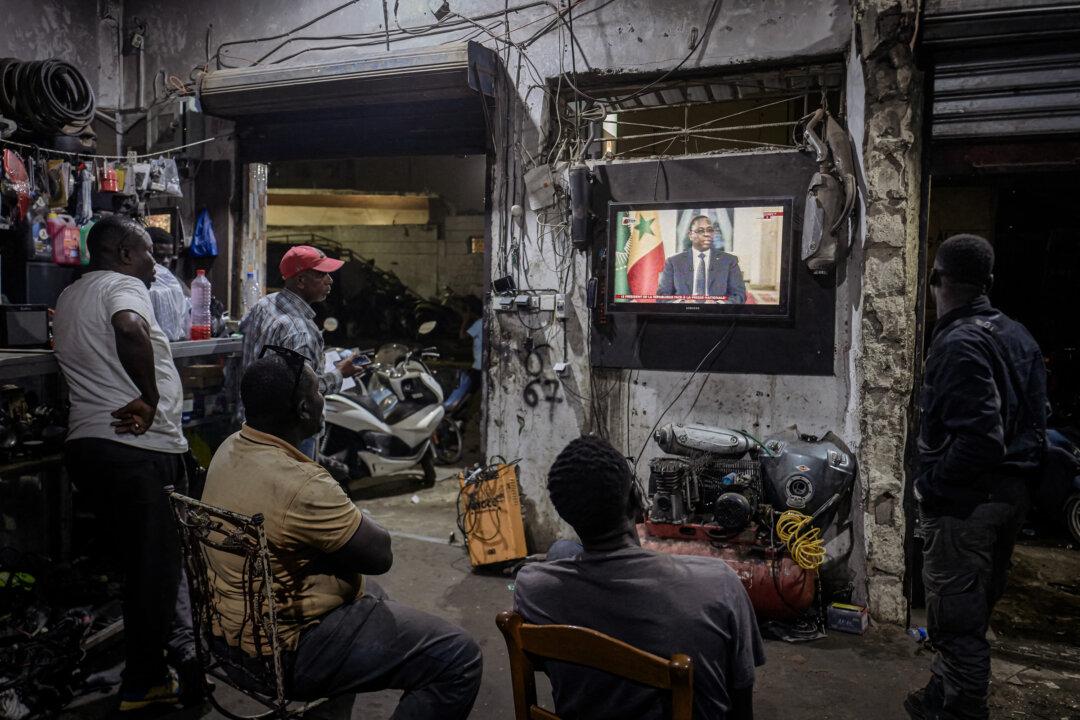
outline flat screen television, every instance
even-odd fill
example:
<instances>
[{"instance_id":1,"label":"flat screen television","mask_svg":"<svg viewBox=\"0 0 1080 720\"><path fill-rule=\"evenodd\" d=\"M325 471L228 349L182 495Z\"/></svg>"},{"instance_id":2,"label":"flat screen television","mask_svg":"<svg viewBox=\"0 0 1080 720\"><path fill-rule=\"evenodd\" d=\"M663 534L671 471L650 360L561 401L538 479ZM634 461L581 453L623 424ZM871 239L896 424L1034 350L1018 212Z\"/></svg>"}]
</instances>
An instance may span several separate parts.
<instances>
[{"instance_id":1,"label":"flat screen television","mask_svg":"<svg viewBox=\"0 0 1080 720\"><path fill-rule=\"evenodd\" d=\"M609 312L655 315L767 318L790 318L792 310L793 254L792 197L642 203L610 203L608 215L608 253L605 306Z\"/></svg>"}]
</instances>

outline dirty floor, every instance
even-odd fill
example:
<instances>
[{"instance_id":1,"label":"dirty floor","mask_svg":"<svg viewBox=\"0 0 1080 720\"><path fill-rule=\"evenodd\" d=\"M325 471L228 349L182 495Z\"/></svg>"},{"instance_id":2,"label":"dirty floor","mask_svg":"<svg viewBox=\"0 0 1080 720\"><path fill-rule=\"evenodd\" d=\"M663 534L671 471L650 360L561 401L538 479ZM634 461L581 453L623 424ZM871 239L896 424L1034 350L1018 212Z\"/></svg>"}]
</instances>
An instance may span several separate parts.
<instances>
[{"instance_id":1,"label":"dirty floor","mask_svg":"<svg viewBox=\"0 0 1080 720\"><path fill-rule=\"evenodd\" d=\"M513 578L472 573L456 534L456 484L452 469L440 468L440 482L425 491L409 480L380 484L354 483L351 492L358 505L394 534L394 569L378 580L392 597L460 624L479 641L484 654L484 680L471 717L480 720L511 719L513 708L505 646L493 620L499 611L510 608ZM1080 719L1080 659L1076 634L1080 613L1065 617L1063 609L1073 608L1080 571L1080 551L1022 546L1017 551L1014 587L995 615L996 652L993 665L992 719L1009 720L1029 719L1068 720ZM925 683L931 655L895 628L874 628L862 638L833 632L823 640L801 646L766 641L767 665L759 670L755 694L756 717L790 720L905 720L902 702L905 694ZM398 693L388 691L361 696L352 717L358 720L387 720L393 713ZM223 717L204 709L174 713L172 718ZM243 699L221 690L231 708L253 710ZM64 714L68 718L102 717L87 710ZM1039 617L1051 616L1050 630Z\"/></svg>"}]
</instances>

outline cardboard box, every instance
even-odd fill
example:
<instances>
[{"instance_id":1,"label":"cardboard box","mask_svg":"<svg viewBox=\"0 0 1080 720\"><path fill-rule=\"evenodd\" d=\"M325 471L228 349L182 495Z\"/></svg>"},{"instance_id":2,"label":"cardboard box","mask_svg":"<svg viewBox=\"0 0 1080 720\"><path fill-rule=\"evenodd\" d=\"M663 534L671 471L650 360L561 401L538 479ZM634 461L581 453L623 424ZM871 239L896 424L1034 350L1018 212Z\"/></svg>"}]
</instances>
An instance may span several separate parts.
<instances>
[{"instance_id":1,"label":"cardboard box","mask_svg":"<svg viewBox=\"0 0 1080 720\"><path fill-rule=\"evenodd\" d=\"M459 497L459 508L466 533L465 539L471 565L475 567L524 558L527 554L517 477L517 467L512 465L500 465L492 477L466 486L464 473L458 476L462 491Z\"/></svg>"},{"instance_id":2,"label":"cardboard box","mask_svg":"<svg viewBox=\"0 0 1080 720\"><path fill-rule=\"evenodd\" d=\"M863 634L869 626L869 616L867 608L843 603L831 603L827 609L827 625L828 629L854 634Z\"/></svg>"}]
</instances>

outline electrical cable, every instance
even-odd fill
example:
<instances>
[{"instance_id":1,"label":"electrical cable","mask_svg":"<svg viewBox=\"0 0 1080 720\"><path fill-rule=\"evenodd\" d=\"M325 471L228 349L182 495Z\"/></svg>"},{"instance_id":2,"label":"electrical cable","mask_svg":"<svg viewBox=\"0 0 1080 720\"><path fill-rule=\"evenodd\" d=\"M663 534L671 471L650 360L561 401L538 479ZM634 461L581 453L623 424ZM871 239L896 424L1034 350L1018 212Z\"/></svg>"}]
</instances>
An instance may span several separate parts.
<instances>
[{"instance_id":1,"label":"electrical cable","mask_svg":"<svg viewBox=\"0 0 1080 720\"><path fill-rule=\"evenodd\" d=\"M787 510L782 513L776 523L776 532L778 537L787 547L797 565L805 570L815 570L824 563L826 553L820 528L812 526L813 518L795 510Z\"/></svg>"},{"instance_id":2,"label":"electrical cable","mask_svg":"<svg viewBox=\"0 0 1080 720\"><path fill-rule=\"evenodd\" d=\"M610 98L606 101L620 103L635 99L643 95L683 67L697 51L706 39L710 35L718 17L722 0L712 0L704 31L697 37L690 50L680 62L646 85L629 95ZM567 79L568 83L578 95L594 102L606 102L582 91Z\"/></svg>"},{"instance_id":3,"label":"electrical cable","mask_svg":"<svg viewBox=\"0 0 1080 720\"><path fill-rule=\"evenodd\" d=\"M438 34L460 30L469 19L452 13L427 26L403 27L398 24L395 10L395 22L397 30L387 28L383 31L339 34L322 36L294 36L298 32L356 3L359 0L350 0L288 31L275 35L227 42L220 44L214 54L208 58L216 61L218 69L232 69L239 67L222 63L223 50L239 45L263 43L278 40L283 40L254 60L249 61L251 66L264 64L273 54L292 42L315 42L329 40L371 40L333 47L337 49L347 47L365 47L406 40L414 37ZM537 0L501 10L482 14L470 19L483 21L503 16L505 12L520 12L541 6L550 6L549 1ZM330 49L325 47L315 47L302 50L283 58L278 58L268 64L277 64L310 51ZM447 21L450 16L463 18L459 21Z\"/></svg>"},{"instance_id":4,"label":"electrical cable","mask_svg":"<svg viewBox=\"0 0 1080 720\"><path fill-rule=\"evenodd\" d=\"M693 379L713 353L725 346L733 335L737 325L734 321L723 336L706 352L679 391L659 416L648 433L635 460L633 467L635 471L653 433L670 410L688 388Z\"/></svg>"}]
</instances>

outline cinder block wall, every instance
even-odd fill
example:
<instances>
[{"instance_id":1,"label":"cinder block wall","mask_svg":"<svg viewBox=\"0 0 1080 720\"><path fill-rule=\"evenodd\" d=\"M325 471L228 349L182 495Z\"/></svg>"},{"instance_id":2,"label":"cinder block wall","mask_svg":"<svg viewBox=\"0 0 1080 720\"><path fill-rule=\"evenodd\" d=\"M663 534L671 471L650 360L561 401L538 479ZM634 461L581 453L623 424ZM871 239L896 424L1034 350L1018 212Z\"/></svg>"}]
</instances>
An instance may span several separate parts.
<instances>
[{"instance_id":1,"label":"cinder block wall","mask_svg":"<svg viewBox=\"0 0 1080 720\"><path fill-rule=\"evenodd\" d=\"M483 254L469 254L469 236L484 235L484 218L481 214L444 217L442 234L438 225L351 226L268 227L268 235L313 233L340 243L364 258L372 260L381 269L395 274L414 291L425 297L439 296L447 285L456 293L480 294L484 285Z\"/></svg>"}]
</instances>

